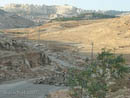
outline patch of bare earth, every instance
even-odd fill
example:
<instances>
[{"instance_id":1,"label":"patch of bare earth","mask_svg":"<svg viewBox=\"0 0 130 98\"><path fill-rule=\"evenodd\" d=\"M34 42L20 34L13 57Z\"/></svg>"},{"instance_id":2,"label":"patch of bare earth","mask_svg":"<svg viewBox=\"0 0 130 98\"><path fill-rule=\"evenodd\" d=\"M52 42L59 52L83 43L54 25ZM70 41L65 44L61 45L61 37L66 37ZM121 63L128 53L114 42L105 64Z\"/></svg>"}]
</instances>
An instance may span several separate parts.
<instances>
[{"instance_id":1,"label":"patch of bare earth","mask_svg":"<svg viewBox=\"0 0 130 98\"><path fill-rule=\"evenodd\" d=\"M53 92L52 92L49 94L48 94L46 98L73 98L69 95L69 91L65 89L64 90L60 90Z\"/></svg>"}]
</instances>

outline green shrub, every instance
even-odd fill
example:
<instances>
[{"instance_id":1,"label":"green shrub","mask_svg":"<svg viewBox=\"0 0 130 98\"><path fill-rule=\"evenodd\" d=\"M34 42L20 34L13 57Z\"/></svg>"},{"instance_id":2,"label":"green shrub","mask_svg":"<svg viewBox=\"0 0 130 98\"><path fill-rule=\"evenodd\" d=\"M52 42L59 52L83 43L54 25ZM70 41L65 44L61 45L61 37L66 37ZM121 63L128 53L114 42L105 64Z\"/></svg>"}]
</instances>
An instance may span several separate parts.
<instances>
[{"instance_id":1,"label":"green shrub","mask_svg":"<svg viewBox=\"0 0 130 98\"><path fill-rule=\"evenodd\" d=\"M86 68L84 70L74 69L74 68L69 70L68 83L69 86L74 90L75 87L81 87L81 92L79 92L79 94L80 96L82 91L82 94L81 98L82 98L82 96L87 96L84 94L88 94L90 98L105 98L107 93L110 91L110 87L112 84L110 83L116 83L118 79L124 78L126 74L130 72L130 68L125 64L125 60L122 55L116 55L109 50L107 50L103 49L101 53L98 54L95 60L91 63L86 63Z\"/></svg>"},{"instance_id":2,"label":"green shrub","mask_svg":"<svg viewBox=\"0 0 130 98\"><path fill-rule=\"evenodd\" d=\"M83 14L79 14L78 16L68 17L64 17L52 19L52 20L59 21L67 21L80 20L87 20L100 19L110 18L114 18L117 16L107 15L100 13L85 13Z\"/></svg>"}]
</instances>

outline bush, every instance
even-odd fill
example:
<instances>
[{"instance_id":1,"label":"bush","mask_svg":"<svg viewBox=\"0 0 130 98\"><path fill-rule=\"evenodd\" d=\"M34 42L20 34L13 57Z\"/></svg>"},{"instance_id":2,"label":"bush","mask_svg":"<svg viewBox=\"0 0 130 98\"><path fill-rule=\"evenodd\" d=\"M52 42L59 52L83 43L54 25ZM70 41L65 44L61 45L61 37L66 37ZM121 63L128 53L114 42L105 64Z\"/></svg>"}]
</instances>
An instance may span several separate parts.
<instances>
[{"instance_id":1,"label":"bush","mask_svg":"<svg viewBox=\"0 0 130 98\"><path fill-rule=\"evenodd\" d=\"M126 75L126 74L130 72L130 68L127 66L126 65L125 60L122 55L115 55L112 51L103 49L101 53L98 54L96 58L93 62L89 63L89 60L86 64L86 66L85 70L74 69L70 69L69 72L68 80L68 84L72 89L74 92L75 87L79 87L81 88L81 92L80 90L79 95L83 95L80 97L82 98L82 96L86 96L87 93L90 98L105 98L107 93L111 90L110 87L113 84L111 83L116 83L118 79L124 78Z\"/></svg>"}]
</instances>

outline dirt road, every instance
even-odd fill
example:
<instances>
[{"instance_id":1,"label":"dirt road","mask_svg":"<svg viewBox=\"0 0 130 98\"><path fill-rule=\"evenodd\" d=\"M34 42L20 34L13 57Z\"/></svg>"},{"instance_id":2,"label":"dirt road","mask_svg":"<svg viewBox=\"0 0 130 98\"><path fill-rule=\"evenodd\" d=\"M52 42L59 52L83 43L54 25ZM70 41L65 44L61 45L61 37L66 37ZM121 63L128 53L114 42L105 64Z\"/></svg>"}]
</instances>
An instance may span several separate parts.
<instances>
[{"instance_id":1,"label":"dirt road","mask_svg":"<svg viewBox=\"0 0 130 98\"><path fill-rule=\"evenodd\" d=\"M47 85L37 85L32 83L32 80L26 80L28 81L23 81L12 83L1 84L0 87L0 98L45 98L46 94L48 94L48 93L62 88L64 87L59 87Z\"/></svg>"}]
</instances>

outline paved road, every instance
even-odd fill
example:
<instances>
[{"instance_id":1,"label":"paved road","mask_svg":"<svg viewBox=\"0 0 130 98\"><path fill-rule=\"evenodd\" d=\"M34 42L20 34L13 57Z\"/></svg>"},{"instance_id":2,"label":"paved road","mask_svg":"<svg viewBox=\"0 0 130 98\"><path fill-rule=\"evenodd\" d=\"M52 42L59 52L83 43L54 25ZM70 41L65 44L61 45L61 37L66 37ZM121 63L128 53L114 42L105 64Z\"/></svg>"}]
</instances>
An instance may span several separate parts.
<instances>
[{"instance_id":1,"label":"paved road","mask_svg":"<svg viewBox=\"0 0 130 98\"><path fill-rule=\"evenodd\" d=\"M27 81L22 81L13 83L3 84L0 85L0 98L45 98L45 95L49 93L50 92L63 88L64 87L60 87L45 85L34 84L29 80Z\"/></svg>"}]
</instances>

